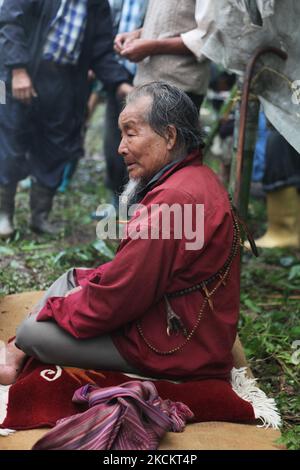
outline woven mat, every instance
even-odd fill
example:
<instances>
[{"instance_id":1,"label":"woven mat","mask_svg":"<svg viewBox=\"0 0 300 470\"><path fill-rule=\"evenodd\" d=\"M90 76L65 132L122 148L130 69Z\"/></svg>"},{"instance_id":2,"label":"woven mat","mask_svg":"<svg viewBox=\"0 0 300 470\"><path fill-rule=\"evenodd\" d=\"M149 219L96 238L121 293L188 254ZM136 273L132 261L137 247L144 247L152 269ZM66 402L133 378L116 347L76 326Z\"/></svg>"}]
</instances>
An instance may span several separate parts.
<instances>
[{"instance_id":1,"label":"woven mat","mask_svg":"<svg viewBox=\"0 0 300 470\"><path fill-rule=\"evenodd\" d=\"M219 422L211 422L207 423L200 423L188 425L184 433L178 434L172 433L168 433L161 443L160 450L278 450L284 448L275 442L280 436L280 432L276 430L259 428L254 425L238 424ZM5 297L0 300L0 340L5 341L10 337L14 336L16 327L22 320L41 296L42 292L28 292L30 293L17 294ZM33 445L48 429L38 429L40 430L20 431L6 437L0 437L0 450L25 450L30 449Z\"/></svg>"}]
</instances>

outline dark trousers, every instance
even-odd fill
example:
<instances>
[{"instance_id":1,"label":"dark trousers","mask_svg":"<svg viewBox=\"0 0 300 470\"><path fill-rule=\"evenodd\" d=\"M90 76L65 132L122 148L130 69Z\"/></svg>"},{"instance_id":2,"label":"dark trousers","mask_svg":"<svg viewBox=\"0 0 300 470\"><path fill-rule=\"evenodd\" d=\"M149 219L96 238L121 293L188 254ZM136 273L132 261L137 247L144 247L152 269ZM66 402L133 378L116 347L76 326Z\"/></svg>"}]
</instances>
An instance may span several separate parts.
<instances>
[{"instance_id":1,"label":"dark trousers","mask_svg":"<svg viewBox=\"0 0 300 470\"><path fill-rule=\"evenodd\" d=\"M204 99L204 95L198 95L194 93L191 93L187 92L187 94L191 100L192 100L198 111L199 113L200 111L200 110L202 103Z\"/></svg>"},{"instance_id":2,"label":"dark trousers","mask_svg":"<svg viewBox=\"0 0 300 470\"><path fill-rule=\"evenodd\" d=\"M263 179L263 189L267 192L269 192L291 186L295 187L300 191L300 155L276 129L270 129L268 135L266 149L266 154L265 171Z\"/></svg>"},{"instance_id":3,"label":"dark trousers","mask_svg":"<svg viewBox=\"0 0 300 470\"><path fill-rule=\"evenodd\" d=\"M128 174L126 166L123 159L118 153L118 149L121 140L121 136L118 124L118 120L124 104L117 98L115 92L108 92L105 119L104 149L104 153L106 162L106 184L107 188L113 191L117 195L121 193L125 184L128 182Z\"/></svg>"},{"instance_id":4,"label":"dark trousers","mask_svg":"<svg viewBox=\"0 0 300 470\"><path fill-rule=\"evenodd\" d=\"M42 62L33 84L39 97L33 99L30 105L23 104L17 100L8 92L6 105L0 105L0 184L15 183L31 174L39 184L51 188L57 188L61 182L64 169L67 163L82 156L82 133L83 111L78 110L77 101L77 94L81 92L74 85L75 68L71 66L59 66L49 62Z\"/></svg>"}]
</instances>

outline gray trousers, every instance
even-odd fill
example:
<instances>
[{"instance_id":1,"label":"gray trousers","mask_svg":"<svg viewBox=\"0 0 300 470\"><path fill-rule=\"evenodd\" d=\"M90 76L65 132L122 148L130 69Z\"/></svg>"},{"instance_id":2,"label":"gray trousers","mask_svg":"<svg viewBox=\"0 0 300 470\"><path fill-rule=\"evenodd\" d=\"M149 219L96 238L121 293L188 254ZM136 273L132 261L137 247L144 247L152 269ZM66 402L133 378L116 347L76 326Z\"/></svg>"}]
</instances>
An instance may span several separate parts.
<instances>
[{"instance_id":1,"label":"gray trousers","mask_svg":"<svg viewBox=\"0 0 300 470\"><path fill-rule=\"evenodd\" d=\"M17 331L16 338L16 346L30 356L34 357L44 363L88 369L93 369L116 370L125 372L138 373L139 371L132 366L128 364L115 347L110 336L106 335L89 339L77 339L61 328L53 321L36 322L36 318L39 312L46 302L49 297L58 296L65 296L67 292L77 286L73 274L74 270L70 269L53 283L39 303L34 307L33 312L20 326Z\"/></svg>"}]
</instances>

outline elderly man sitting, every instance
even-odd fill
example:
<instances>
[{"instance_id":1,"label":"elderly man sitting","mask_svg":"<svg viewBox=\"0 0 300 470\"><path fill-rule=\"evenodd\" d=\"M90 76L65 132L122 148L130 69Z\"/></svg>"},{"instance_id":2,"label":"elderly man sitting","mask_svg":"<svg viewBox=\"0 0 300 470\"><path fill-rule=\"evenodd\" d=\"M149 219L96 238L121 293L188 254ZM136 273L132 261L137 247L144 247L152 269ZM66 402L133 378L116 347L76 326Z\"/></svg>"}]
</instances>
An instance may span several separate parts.
<instances>
[{"instance_id":1,"label":"elderly man sitting","mask_svg":"<svg viewBox=\"0 0 300 470\"><path fill-rule=\"evenodd\" d=\"M15 342L7 346L7 364L0 369L0 383L6 384L14 382L26 356L33 356L46 363L92 369L110 369L169 378L228 378L233 365L232 350L236 336L239 310L239 230L227 195L213 171L202 163L201 152L202 143L198 112L188 96L177 88L162 82L154 82L135 89L128 97L126 106L120 116L119 123L122 135L119 151L128 167L130 182L124 193L140 205L129 222L124 236L114 260L93 270L71 269L51 286L42 302L18 329ZM166 214L168 223L163 224Z\"/></svg>"}]
</instances>

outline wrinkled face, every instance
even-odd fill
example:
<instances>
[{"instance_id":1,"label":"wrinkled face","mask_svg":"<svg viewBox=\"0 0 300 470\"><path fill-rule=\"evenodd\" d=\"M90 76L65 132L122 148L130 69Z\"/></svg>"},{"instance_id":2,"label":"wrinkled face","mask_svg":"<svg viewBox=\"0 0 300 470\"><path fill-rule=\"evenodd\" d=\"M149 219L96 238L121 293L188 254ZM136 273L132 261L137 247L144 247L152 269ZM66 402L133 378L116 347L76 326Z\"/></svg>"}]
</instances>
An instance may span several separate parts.
<instances>
[{"instance_id":1,"label":"wrinkled face","mask_svg":"<svg viewBox=\"0 0 300 470\"><path fill-rule=\"evenodd\" d=\"M127 105L119 117L119 125L122 135L122 139L119 148L119 152L123 157L131 179L140 179L148 181L164 166L171 161L171 157L170 153L173 147L168 140L162 137L153 131L149 124L145 122L145 117L151 105L151 97L145 96L137 99L133 102Z\"/></svg>"}]
</instances>

